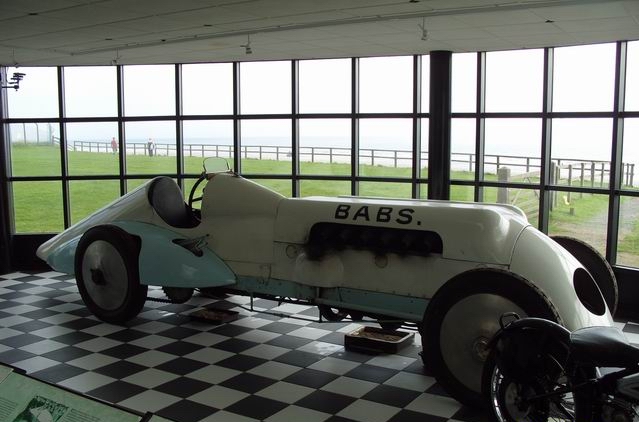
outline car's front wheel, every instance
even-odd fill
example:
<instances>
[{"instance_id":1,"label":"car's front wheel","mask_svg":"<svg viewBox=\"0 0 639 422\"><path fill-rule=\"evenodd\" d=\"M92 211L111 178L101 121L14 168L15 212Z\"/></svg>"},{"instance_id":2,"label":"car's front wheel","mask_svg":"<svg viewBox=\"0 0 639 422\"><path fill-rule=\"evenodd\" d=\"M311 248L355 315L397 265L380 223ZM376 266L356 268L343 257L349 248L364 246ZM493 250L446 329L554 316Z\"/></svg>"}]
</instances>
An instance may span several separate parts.
<instances>
[{"instance_id":1,"label":"car's front wheel","mask_svg":"<svg viewBox=\"0 0 639 422\"><path fill-rule=\"evenodd\" d=\"M147 286L140 284L139 277L138 260L139 248L135 239L119 227L110 225L95 226L83 234L77 246L75 257L75 274L79 292L88 309L99 318L107 323L122 324L136 316L140 311L145 303L147 292Z\"/></svg>"}]
</instances>

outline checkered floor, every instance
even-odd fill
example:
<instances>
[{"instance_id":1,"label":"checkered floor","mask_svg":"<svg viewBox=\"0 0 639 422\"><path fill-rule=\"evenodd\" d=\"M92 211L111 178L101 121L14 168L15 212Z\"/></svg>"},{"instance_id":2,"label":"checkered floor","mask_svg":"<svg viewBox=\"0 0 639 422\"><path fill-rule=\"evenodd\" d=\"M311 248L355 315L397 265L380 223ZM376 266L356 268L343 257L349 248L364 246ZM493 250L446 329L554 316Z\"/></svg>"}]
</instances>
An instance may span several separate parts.
<instances>
[{"instance_id":1,"label":"checkered floor","mask_svg":"<svg viewBox=\"0 0 639 422\"><path fill-rule=\"evenodd\" d=\"M425 374L419 355L421 341L416 333L414 343L393 355L369 355L346 351L343 346L344 334L361 325L352 323L318 323L317 308L294 304L282 304L262 299L254 300L254 310L267 312L250 312L248 297L231 296L218 300L196 295L186 304L178 305L148 301L140 315L125 327L102 323L90 314L83 304L72 277L54 272L33 274L17 273L0 276L0 362L22 368L30 375L143 413L149 411L179 422L248 421L361 422L461 421L482 422L491 418L464 407L446 395L430 376ZM203 307L230 309L241 312L238 320L218 326L192 320L187 314ZM623 324L631 341L639 341L639 325ZM164 297L162 290L149 290L150 296Z\"/></svg>"}]
</instances>

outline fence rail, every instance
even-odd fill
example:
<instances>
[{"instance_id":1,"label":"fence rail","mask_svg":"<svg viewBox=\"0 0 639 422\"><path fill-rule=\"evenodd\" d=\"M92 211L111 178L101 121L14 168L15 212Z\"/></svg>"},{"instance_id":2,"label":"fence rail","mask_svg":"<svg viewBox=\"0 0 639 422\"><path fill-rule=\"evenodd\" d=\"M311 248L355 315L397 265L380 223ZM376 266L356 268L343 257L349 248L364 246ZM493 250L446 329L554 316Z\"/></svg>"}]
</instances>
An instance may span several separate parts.
<instances>
[{"instance_id":1,"label":"fence rail","mask_svg":"<svg viewBox=\"0 0 639 422\"><path fill-rule=\"evenodd\" d=\"M552 160L551 177L554 184L565 184L569 186L590 187L605 187L608 182L610 173L610 162L593 160L561 158ZM497 174L499 169L506 167L510 169L510 181L531 182L540 176L541 158L510 155L484 155L484 172ZM359 164L397 167L411 167L413 160L412 151L374 148L364 148L359 150ZM300 146L299 151L299 161L315 163L351 163L351 148L340 147ZM241 145L240 156L247 159L291 160L292 150L291 146L261 145ZM184 144L183 149L184 156L193 157L214 157L233 158L235 146L218 144ZM96 141L74 141L68 148L76 151L87 152L113 153L110 142ZM474 172L476 163L475 153L452 153L451 158L451 166L454 170ZM622 163L622 185L630 187L634 186L635 163ZM126 153L134 155L149 155L147 142L126 142ZM176 156L176 144L153 144L152 152L156 155ZM428 152L422 151L420 155L420 165L425 166L428 159Z\"/></svg>"}]
</instances>

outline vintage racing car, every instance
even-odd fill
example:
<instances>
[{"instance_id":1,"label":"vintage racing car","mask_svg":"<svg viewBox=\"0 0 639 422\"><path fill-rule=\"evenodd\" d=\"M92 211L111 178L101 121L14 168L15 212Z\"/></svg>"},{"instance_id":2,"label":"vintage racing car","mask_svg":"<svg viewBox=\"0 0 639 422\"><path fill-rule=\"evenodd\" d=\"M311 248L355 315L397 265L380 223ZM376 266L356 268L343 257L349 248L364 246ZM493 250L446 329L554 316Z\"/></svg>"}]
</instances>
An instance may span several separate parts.
<instances>
[{"instance_id":1,"label":"vintage racing car","mask_svg":"<svg viewBox=\"0 0 639 422\"><path fill-rule=\"evenodd\" d=\"M498 328L500 316L509 311L556 320L570 330L596 325L610 325L617 298L616 282L608 264L594 249L572 238L551 239L530 225L522 211L510 205L354 197L321 197L287 198L228 170L218 159L206 159L204 171L185 202L179 186L169 177L156 177L49 240L38 249L38 255L58 271L74 274L84 303L98 318L111 323L123 323L137 315L147 300L147 285L162 286L169 299L187 301L195 288L225 287L242 294L296 299L319 305L322 315L330 319L372 317L392 325L393 321L416 323L422 335L423 360L443 386L457 399L470 405L481 403L480 384L487 342ZM193 208L200 201L200 209Z\"/></svg>"}]
</instances>

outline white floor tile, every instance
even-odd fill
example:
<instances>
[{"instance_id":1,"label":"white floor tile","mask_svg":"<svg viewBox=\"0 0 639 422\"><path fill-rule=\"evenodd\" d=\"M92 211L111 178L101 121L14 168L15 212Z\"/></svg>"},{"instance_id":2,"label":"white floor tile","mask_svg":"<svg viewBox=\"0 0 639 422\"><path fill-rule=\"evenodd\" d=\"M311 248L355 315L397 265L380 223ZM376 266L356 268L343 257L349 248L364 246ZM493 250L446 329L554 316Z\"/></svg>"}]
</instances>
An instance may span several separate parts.
<instances>
[{"instance_id":1,"label":"white floor tile","mask_svg":"<svg viewBox=\"0 0 639 422\"><path fill-rule=\"evenodd\" d=\"M341 345L317 341L313 341L296 349L298 350L308 352L321 355L327 356L332 354L345 348Z\"/></svg>"},{"instance_id":2,"label":"white floor tile","mask_svg":"<svg viewBox=\"0 0 639 422\"><path fill-rule=\"evenodd\" d=\"M264 397L286 403L292 404L316 390L311 388L289 383L282 381L280 381L267 387L256 393L256 395Z\"/></svg>"},{"instance_id":3,"label":"white floor tile","mask_svg":"<svg viewBox=\"0 0 639 422\"><path fill-rule=\"evenodd\" d=\"M293 405L285 408L279 412L266 419L265 422L290 422L294 421L315 422L322 422L332 416L329 414Z\"/></svg>"},{"instance_id":4,"label":"white floor tile","mask_svg":"<svg viewBox=\"0 0 639 422\"><path fill-rule=\"evenodd\" d=\"M83 393L87 392L113 382L117 380L116 379L100 374L92 372L87 372L68 379L59 383L61 385Z\"/></svg>"},{"instance_id":5,"label":"white floor tile","mask_svg":"<svg viewBox=\"0 0 639 422\"><path fill-rule=\"evenodd\" d=\"M186 378L191 378L199 380L205 382L214 384L218 384L223 382L240 374L241 372L239 371L223 367L211 365L199 369L188 374Z\"/></svg>"},{"instance_id":6,"label":"white floor tile","mask_svg":"<svg viewBox=\"0 0 639 422\"><path fill-rule=\"evenodd\" d=\"M167 394L152 390L148 390L128 399L122 401L117 404L144 413L148 411L155 412L161 409L169 406L181 400L181 398Z\"/></svg>"},{"instance_id":7,"label":"white floor tile","mask_svg":"<svg viewBox=\"0 0 639 422\"><path fill-rule=\"evenodd\" d=\"M294 336L315 340L320 338L326 335L331 333L331 331L320 329L309 327L302 327L287 334Z\"/></svg>"},{"instance_id":8,"label":"white floor tile","mask_svg":"<svg viewBox=\"0 0 639 422\"><path fill-rule=\"evenodd\" d=\"M178 375L153 368L149 368L147 369L122 379L123 381L150 389L180 377Z\"/></svg>"},{"instance_id":9,"label":"white floor tile","mask_svg":"<svg viewBox=\"0 0 639 422\"><path fill-rule=\"evenodd\" d=\"M386 422L402 409L362 399L359 399L339 412L337 415L346 418L362 422Z\"/></svg>"},{"instance_id":10,"label":"white floor tile","mask_svg":"<svg viewBox=\"0 0 639 422\"><path fill-rule=\"evenodd\" d=\"M384 384L388 385L420 392L423 392L436 383L435 379L433 377L405 372L400 372L395 375L384 382Z\"/></svg>"},{"instance_id":11,"label":"white floor tile","mask_svg":"<svg viewBox=\"0 0 639 422\"><path fill-rule=\"evenodd\" d=\"M127 359L127 361L148 367L154 367L162 364L176 358L176 356L171 354L155 350L148 350L150 351L143 352L137 355L131 357Z\"/></svg>"},{"instance_id":12,"label":"white floor tile","mask_svg":"<svg viewBox=\"0 0 639 422\"><path fill-rule=\"evenodd\" d=\"M348 372L361 364L360 363L329 357L327 357L309 366L309 369L313 369L326 372L332 373L338 375L342 375Z\"/></svg>"},{"instance_id":13,"label":"white floor tile","mask_svg":"<svg viewBox=\"0 0 639 422\"><path fill-rule=\"evenodd\" d=\"M300 367L295 366L273 361L269 361L249 370L248 372L257 375L273 379L281 380L281 379L285 378L301 369Z\"/></svg>"},{"instance_id":14,"label":"white floor tile","mask_svg":"<svg viewBox=\"0 0 639 422\"><path fill-rule=\"evenodd\" d=\"M375 388L379 384L371 382L343 376L335 379L322 387L321 390L323 390L347 396L359 398L363 396Z\"/></svg>"},{"instance_id":15,"label":"white floor tile","mask_svg":"<svg viewBox=\"0 0 639 422\"><path fill-rule=\"evenodd\" d=\"M219 385L215 385L209 388L189 397L189 400L220 409L225 408L249 396L248 394L240 391L231 389Z\"/></svg>"},{"instance_id":16,"label":"white floor tile","mask_svg":"<svg viewBox=\"0 0 639 422\"><path fill-rule=\"evenodd\" d=\"M245 355L257 357L269 360L272 360L281 355L290 351L291 350L286 348L265 344L260 344L256 346L241 352L242 355Z\"/></svg>"},{"instance_id":17,"label":"white floor tile","mask_svg":"<svg viewBox=\"0 0 639 422\"><path fill-rule=\"evenodd\" d=\"M418 412L449 418L453 416L460 409L461 404L452 398L424 393L423 393L405 407L406 409Z\"/></svg>"}]
</instances>

